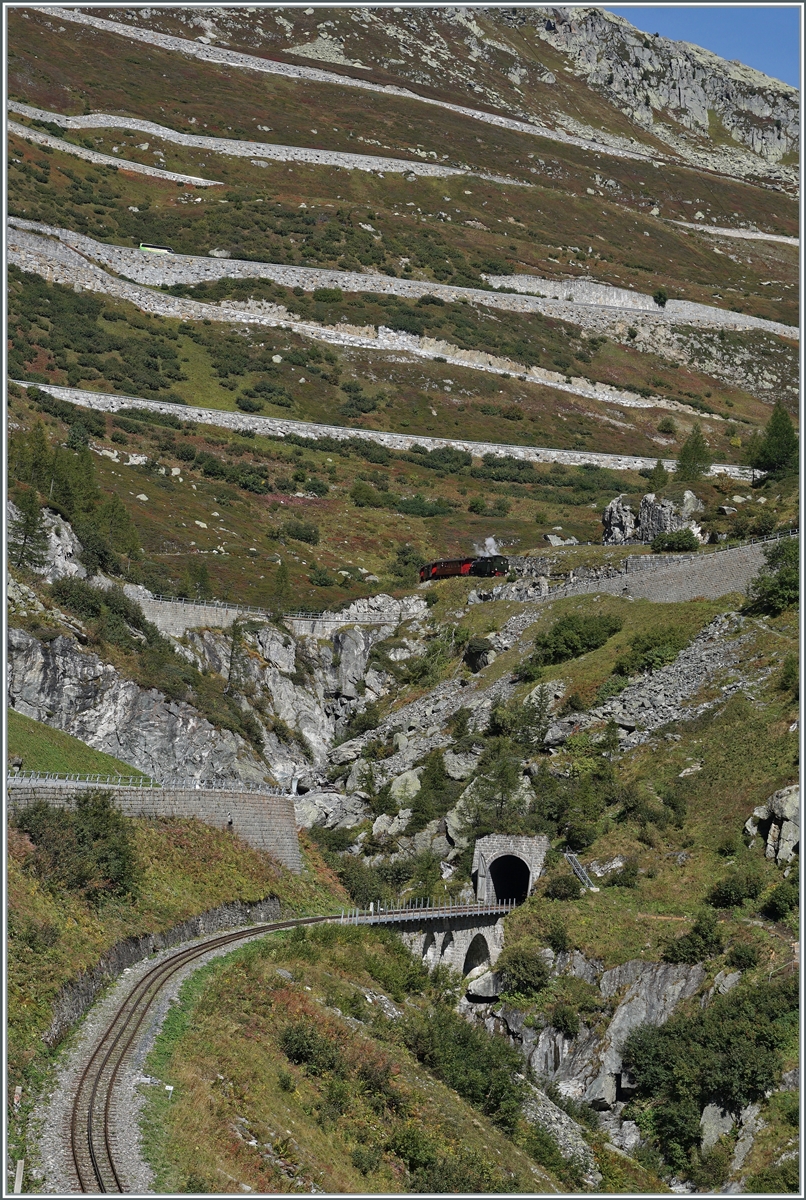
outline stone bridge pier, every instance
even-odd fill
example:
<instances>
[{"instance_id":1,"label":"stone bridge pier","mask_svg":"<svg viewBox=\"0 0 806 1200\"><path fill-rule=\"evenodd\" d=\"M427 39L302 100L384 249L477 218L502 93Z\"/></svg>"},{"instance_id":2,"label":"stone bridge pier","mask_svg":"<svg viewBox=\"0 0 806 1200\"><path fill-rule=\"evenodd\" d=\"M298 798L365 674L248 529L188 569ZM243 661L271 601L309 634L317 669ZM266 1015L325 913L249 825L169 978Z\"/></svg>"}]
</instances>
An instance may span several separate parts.
<instances>
[{"instance_id":1,"label":"stone bridge pier","mask_svg":"<svg viewBox=\"0 0 806 1200\"><path fill-rule=\"evenodd\" d=\"M401 923L398 927L401 937L411 952L417 955L429 969L442 963L465 976L483 965L490 969L500 956L504 943L504 926L501 914L484 915L470 913L428 920L415 919Z\"/></svg>"}]
</instances>

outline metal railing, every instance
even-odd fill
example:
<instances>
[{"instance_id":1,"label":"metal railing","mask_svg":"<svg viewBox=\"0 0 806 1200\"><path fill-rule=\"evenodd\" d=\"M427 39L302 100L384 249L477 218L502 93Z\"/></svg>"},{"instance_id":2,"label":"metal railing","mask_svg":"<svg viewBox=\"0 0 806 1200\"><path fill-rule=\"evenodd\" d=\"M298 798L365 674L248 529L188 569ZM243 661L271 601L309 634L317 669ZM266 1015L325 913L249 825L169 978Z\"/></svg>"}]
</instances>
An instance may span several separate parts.
<instances>
[{"instance_id":1,"label":"metal railing","mask_svg":"<svg viewBox=\"0 0 806 1200\"><path fill-rule=\"evenodd\" d=\"M397 924L412 921L436 919L448 919L466 916L506 915L519 905L515 899L498 900L494 902L479 900L470 903L446 902L434 902L430 898L408 904L388 905L377 903L371 903L369 908L342 910L339 924Z\"/></svg>"},{"instance_id":2,"label":"metal railing","mask_svg":"<svg viewBox=\"0 0 806 1200\"><path fill-rule=\"evenodd\" d=\"M156 790L160 789L235 792L252 792L270 795L289 795L285 789L264 783L238 780L205 780L189 777L167 777L160 781L147 776L127 776L97 773L41 772L30 770L20 770L7 772L7 782L11 785L27 782L50 784L92 784L100 786L131 787L143 790Z\"/></svg>"},{"instance_id":3,"label":"metal railing","mask_svg":"<svg viewBox=\"0 0 806 1200\"><path fill-rule=\"evenodd\" d=\"M593 883L584 867L579 862L575 854L567 850L564 856L575 875L586 888L595 891L599 890Z\"/></svg>"}]
</instances>

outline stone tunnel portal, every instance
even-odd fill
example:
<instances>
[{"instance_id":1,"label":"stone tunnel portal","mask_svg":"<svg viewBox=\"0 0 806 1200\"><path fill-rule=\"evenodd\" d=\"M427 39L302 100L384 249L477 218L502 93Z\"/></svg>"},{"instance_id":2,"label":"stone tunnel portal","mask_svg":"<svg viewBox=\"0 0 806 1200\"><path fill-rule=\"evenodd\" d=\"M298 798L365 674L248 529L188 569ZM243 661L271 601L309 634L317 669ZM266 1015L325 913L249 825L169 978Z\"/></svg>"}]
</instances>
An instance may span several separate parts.
<instances>
[{"instance_id":1,"label":"stone tunnel portal","mask_svg":"<svg viewBox=\"0 0 806 1200\"><path fill-rule=\"evenodd\" d=\"M527 863L515 855L502 855L494 860L489 867L489 874L494 890L496 901L513 900L520 905L528 898L530 883L530 869Z\"/></svg>"}]
</instances>

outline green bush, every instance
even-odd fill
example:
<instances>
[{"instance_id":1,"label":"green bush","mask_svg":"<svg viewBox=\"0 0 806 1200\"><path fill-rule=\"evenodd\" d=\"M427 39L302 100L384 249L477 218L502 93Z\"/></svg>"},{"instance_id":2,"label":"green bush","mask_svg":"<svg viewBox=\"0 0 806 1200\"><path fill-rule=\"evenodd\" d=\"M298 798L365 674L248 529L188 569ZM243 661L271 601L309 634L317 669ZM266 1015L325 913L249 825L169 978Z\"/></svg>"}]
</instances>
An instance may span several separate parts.
<instances>
[{"instance_id":1,"label":"green bush","mask_svg":"<svg viewBox=\"0 0 806 1200\"><path fill-rule=\"evenodd\" d=\"M670 551L675 552L692 552L697 550L700 544L692 529L683 529L674 532L658 534L652 541L651 546L653 553L657 553Z\"/></svg>"},{"instance_id":2,"label":"green bush","mask_svg":"<svg viewBox=\"0 0 806 1200\"><path fill-rule=\"evenodd\" d=\"M549 882L545 891L546 898L553 900L578 900L582 891L581 885L575 876L559 876Z\"/></svg>"},{"instance_id":3,"label":"green bush","mask_svg":"<svg viewBox=\"0 0 806 1200\"><path fill-rule=\"evenodd\" d=\"M763 887L763 879L756 871L750 870L735 871L731 876L715 883L708 896L708 903L716 908L724 908L735 907L742 904L747 898L754 899L760 895Z\"/></svg>"},{"instance_id":4,"label":"green bush","mask_svg":"<svg viewBox=\"0 0 806 1200\"><path fill-rule=\"evenodd\" d=\"M618 616L585 616L578 614L570 614L556 621L549 631L538 635L535 640L535 649L530 660L538 665L556 664L576 658L602 646L612 636L622 629L622 621Z\"/></svg>"},{"instance_id":5,"label":"green bush","mask_svg":"<svg viewBox=\"0 0 806 1200\"><path fill-rule=\"evenodd\" d=\"M503 975L504 985L507 991L515 992L525 996L534 996L545 988L549 980L549 970L545 961L538 952L518 945L504 949L496 965L496 971Z\"/></svg>"},{"instance_id":6,"label":"green bush","mask_svg":"<svg viewBox=\"0 0 806 1200\"><path fill-rule=\"evenodd\" d=\"M774 890L764 905L764 914L775 920L781 920L799 904L799 891L796 885L788 881L783 881Z\"/></svg>"},{"instance_id":7,"label":"green bush","mask_svg":"<svg viewBox=\"0 0 806 1200\"><path fill-rule=\"evenodd\" d=\"M746 943L738 943L731 947L728 956L728 964L733 967L740 970L748 970L758 965L760 955L757 947Z\"/></svg>"},{"instance_id":8,"label":"green bush","mask_svg":"<svg viewBox=\"0 0 806 1200\"><path fill-rule=\"evenodd\" d=\"M749 610L761 611L776 615L790 608L798 608L800 583L799 570L799 540L795 538L786 538L764 549L765 565L748 587Z\"/></svg>"},{"instance_id":9,"label":"green bush","mask_svg":"<svg viewBox=\"0 0 806 1200\"><path fill-rule=\"evenodd\" d=\"M663 958L665 962L695 964L722 952L723 942L717 926L717 916L713 909L707 909L698 915L691 930L668 944L664 951Z\"/></svg>"},{"instance_id":10,"label":"green bush","mask_svg":"<svg viewBox=\"0 0 806 1200\"><path fill-rule=\"evenodd\" d=\"M321 1075L327 1072L341 1073L344 1069L344 1061L339 1047L328 1037L307 1020L301 1019L289 1025L280 1033L279 1040L280 1046L291 1062L304 1066L312 1075Z\"/></svg>"},{"instance_id":11,"label":"green bush","mask_svg":"<svg viewBox=\"0 0 806 1200\"><path fill-rule=\"evenodd\" d=\"M330 303L337 303L343 301L343 293L341 289L337 287L328 288L322 287L313 290L312 297L315 302Z\"/></svg>"},{"instance_id":12,"label":"green bush","mask_svg":"<svg viewBox=\"0 0 806 1200\"><path fill-rule=\"evenodd\" d=\"M521 1105L526 1093L526 1084L523 1078L523 1062L519 1052L501 1037L489 1035L470 1025L448 1005L438 1005L425 1012L410 1012L398 1024L405 1044L418 1060L465 1099L480 1109L506 1131L513 1131L521 1118Z\"/></svg>"},{"instance_id":13,"label":"green bush","mask_svg":"<svg viewBox=\"0 0 806 1200\"><path fill-rule=\"evenodd\" d=\"M86 791L76 794L72 808L60 808L40 799L13 817L15 827L28 835L35 849L24 866L46 886L61 887L80 893L91 903L96 904L109 897L135 895L142 872L136 857L131 822L114 807L110 792Z\"/></svg>"},{"instance_id":14,"label":"green bush","mask_svg":"<svg viewBox=\"0 0 806 1200\"><path fill-rule=\"evenodd\" d=\"M629 676L657 669L672 662L688 643L690 637L682 630L658 628L647 633L635 636L631 642L631 648L628 653L619 657L614 664L614 675Z\"/></svg>"},{"instance_id":15,"label":"green bush","mask_svg":"<svg viewBox=\"0 0 806 1200\"><path fill-rule=\"evenodd\" d=\"M318 526L311 522L307 522L296 519L291 519L281 524L280 531L281 536L304 542L311 545L318 545L320 540L320 532Z\"/></svg>"},{"instance_id":16,"label":"green bush","mask_svg":"<svg viewBox=\"0 0 806 1200\"><path fill-rule=\"evenodd\" d=\"M776 1194L799 1194L800 1180L799 1160L797 1157L782 1163L766 1168L759 1172L750 1175L747 1180L747 1187L750 1192L763 1195Z\"/></svg>"}]
</instances>

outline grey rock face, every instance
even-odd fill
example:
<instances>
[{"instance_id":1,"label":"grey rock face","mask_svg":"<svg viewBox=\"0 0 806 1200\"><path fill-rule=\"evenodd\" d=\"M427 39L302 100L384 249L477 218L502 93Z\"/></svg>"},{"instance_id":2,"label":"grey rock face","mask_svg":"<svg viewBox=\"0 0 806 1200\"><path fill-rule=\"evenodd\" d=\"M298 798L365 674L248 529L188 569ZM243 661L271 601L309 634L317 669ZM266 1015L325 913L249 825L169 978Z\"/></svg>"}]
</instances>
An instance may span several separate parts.
<instances>
[{"instance_id":1,"label":"grey rock face","mask_svg":"<svg viewBox=\"0 0 806 1200\"><path fill-rule=\"evenodd\" d=\"M596 1166L592 1151L585 1140L581 1127L561 1109L551 1101L541 1089L533 1084L528 1084L528 1095L523 1108L524 1114L530 1123L547 1130L556 1143L563 1157L567 1160L577 1160L582 1165L585 1183L590 1188L596 1188L601 1181L602 1177Z\"/></svg>"},{"instance_id":2,"label":"grey rock face","mask_svg":"<svg viewBox=\"0 0 806 1200\"><path fill-rule=\"evenodd\" d=\"M41 513L47 536L47 546L45 562L42 568L36 572L49 584L65 577L73 577L86 578L87 572L80 560L83 547L67 521L52 510L44 508ZM18 520L20 515L18 508L9 500L7 506L7 517L10 527Z\"/></svg>"},{"instance_id":3,"label":"grey rock face","mask_svg":"<svg viewBox=\"0 0 806 1200\"><path fill-rule=\"evenodd\" d=\"M620 545L636 540L639 532L635 515L630 505L624 501L623 495L618 495L605 508L602 515L603 529L603 545Z\"/></svg>"},{"instance_id":4,"label":"grey rock face","mask_svg":"<svg viewBox=\"0 0 806 1200\"><path fill-rule=\"evenodd\" d=\"M756 835L761 826L766 836L766 857L781 862L789 862L799 847L800 829L800 793L799 784L795 784L774 793L762 806L755 807L753 814L745 824L745 831L752 837Z\"/></svg>"},{"instance_id":5,"label":"grey rock face","mask_svg":"<svg viewBox=\"0 0 806 1200\"><path fill-rule=\"evenodd\" d=\"M8 635L9 653L9 703L16 711L78 737L92 747L115 756L156 777L184 775L196 778L224 778L263 781L268 767L239 735L217 729L188 704L169 700L157 690L146 690L120 676L113 666L103 663L97 655L82 651L73 639L61 636L46 645L22 630L10 628Z\"/></svg>"},{"instance_id":6,"label":"grey rock face","mask_svg":"<svg viewBox=\"0 0 806 1200\"><path fill-rule=\"evenodd\" d=\"M327 828L352 828L362 823L369 816L369 810L363 797L357 794L347 795L332 791L328 792L313 790L295 799L295 813L298 824L306 829L319 825Z\"/></svg>"},{"instance_id":7,"label":"grey rock face","mask_svg":"<svg viewBox=\"0 0 806 1200\"><path fill-rule=\"evenodd\" d=\"M697 46L644 34L623 19L597 9L536 9L534 20L540 37L571 56L576 68L593 86L603 89L631 118L683 151L691 144L673 134L663 120L667 113L707 143L711 113L715 112L736 143L736 149L726 156L730 161L740 156L740 146L769 163L777 163L797 143L800 130L796 89L738 63L728 62ZM712 142L710 152L721 157L724 150ZM689 147L687 157L695 162L698 156Z\"/></svg>"},{"instance_id":8,"label":"grey rock face","mask_svg":"<svg viewBox=\"0 0 806 1200\"><path fill-rule=\"evenodd\" d=\"M688 490L684 494L683 503L679 506L669 499L657 500L654 493L646 494L642 499L639 512L639 534L642 541L650 542L658 535L690 528L700 540L704 540L700 528L693 519L695 514L704 510L704 506L692 492Z\"/></svg>"},{"instance_id":9,"label":"grey rock face","mask_svg":"<svg viewBox=\"0 0 806 1200\"><path fill-rule=\"evenodd\" d=\"M444 756L443 760L446 773L452 780L461 781L470 777L478 764L478 757L472 754L457 754L449 751Z\"/></svg>"},{"instance_id":10,"label":"grey rock face","mask_svg":"<svg viewBox=\"0 0 806 1200\"><path fill-rule=\"evenodd\" d=\"M701 1148L704 1154L711 1150L722 1135L730 1132L734 1123L732 1116L718 1105L712 1103L707 1105L703 1111L700 1122L701 1132Z\"/></svg>"},{"instance_id":11,"label":"grey rock face","mask_svg":"<svg viewBox=\"0 0 806 1200\"><path fill-rule=\"evenodd\" d=\"M609 1108L616 1100L617 1078L622 1072L621 1048L629 1033L643 1024L658 1026L666 1022L679 1001L693 995L701 985L706 974L700 965L690 966L663 963L650 965L642 964L643 969L633 968L638 975L614 1013L606 1032L599 1057L600 1065L598 1073L585 1089L584 1098L595 1107Z\"/></svg>"}]
</instances>

